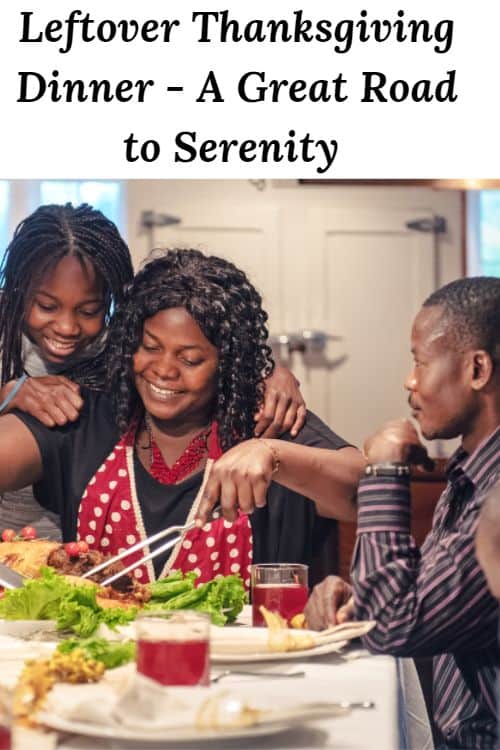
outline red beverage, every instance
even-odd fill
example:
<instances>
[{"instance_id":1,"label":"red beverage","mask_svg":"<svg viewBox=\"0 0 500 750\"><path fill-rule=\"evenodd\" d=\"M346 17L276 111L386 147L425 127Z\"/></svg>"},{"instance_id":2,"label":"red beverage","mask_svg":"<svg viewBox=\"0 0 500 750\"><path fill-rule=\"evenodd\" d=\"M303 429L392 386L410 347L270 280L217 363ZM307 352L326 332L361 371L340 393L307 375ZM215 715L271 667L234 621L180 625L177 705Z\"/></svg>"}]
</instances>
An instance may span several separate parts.
<instances>
[{"instance_id":1,"label":"red beverage","mask_svg":"<svg viewBox=\"0 0 500 750\"><path fill-rule=\"evenodd\" d=\"M0 726L0 750L11 750L11 734L10 729L6 727Z\"/></svg>"},{"instance_id":2,"label":"red beverage","mask_svg":"<svg viewBox=\"0 0 500 750\"><path fill-rule=\"evenodd\" d=\"M271 612L276 612L289 622L293 616L303 612L308 598L308 588L304 585L289 583L291 584L259 584L254 586L252 590L252 620L253 626L260 626L265 625L265 621L259 609L262 605Z\"/></svg>"},{"instance_id":3,"label":"red beverage","mask_svg":"<svg viewBox=\"0 0 500 750\"><path fill-rule=\"evenodd\" d=\"M210 665L208 640L170 641L138 640L137 645L137 655L136 660L138 672L164 685L177 686L209 685Z\"/></svg>"}]
</instances>

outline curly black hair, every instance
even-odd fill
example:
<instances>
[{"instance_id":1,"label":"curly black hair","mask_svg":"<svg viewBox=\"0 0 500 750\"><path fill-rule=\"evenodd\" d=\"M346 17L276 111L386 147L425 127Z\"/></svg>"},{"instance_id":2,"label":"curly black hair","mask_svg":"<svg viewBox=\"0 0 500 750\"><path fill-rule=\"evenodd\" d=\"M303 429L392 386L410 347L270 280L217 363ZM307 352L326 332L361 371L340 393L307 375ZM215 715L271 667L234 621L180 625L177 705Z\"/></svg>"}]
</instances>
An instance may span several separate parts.
<instances>
[{"instance_id":1,"label":"curly black hair","mask_svg":"<svg viewBox=\"0 0 500 750\"><path fill-rule=\"evenodd\" d=\"M263 380L272 372L274 365L268 344L267 315L261 305L261 298L244 273L228 261L190 249L172 249L149 259L137 275L128 290L124 301L113 318L110 331L108 353L108 389L111 395L117 425L122 433L126 430L132 417L141 411L141 402L135 387L132 360L142 339L144 321L164 309L182 307L188 311L209 341L217 348L219 356L215 404L213 418L217 421L221 445L224 451L239 441L251 437L255 426L253 416L263 398Z\"/></svg>"},{"instance_id":2,"label":"curly black hair","mask_svg":"<svg viewBox=\"0 0 500 750\"><path fill-rule=\"evenodd\" d=\"M444 286L433 293L425 300L423 307L437 306L441 307L446 320L449 325L449 336L454 346L459 350L468 347L483 349L488 352L494 364L500 363L500 278L490 277L471 277L456 280Z\"/></svg>"},{"instance_id":3,"label":"curly black hair","mask_svg":"<svg viewBox=\"0 0 500 750\"><path fill-rule=\"evenodd\" d=\"M0 270L0 339L2 347L1 370L1 385L23 374L24 366L22 351L22 337L25 315L30 304L34 287L48 270L52 268L64 257L70 255L77 257L83 264L86 260L91 263L103 286L106 305L106 318L108 322L112 308L122 300L124 287L133 277L133 268L130 253L115 224L100 212L86 203L75 207L69 203L65 205L42 205L18 225L7 249ZM64 374L82 385L94 388L102 388L104 384L104 360L102 355L90 361L82 362Z\"/></svg>"}]
</instances>

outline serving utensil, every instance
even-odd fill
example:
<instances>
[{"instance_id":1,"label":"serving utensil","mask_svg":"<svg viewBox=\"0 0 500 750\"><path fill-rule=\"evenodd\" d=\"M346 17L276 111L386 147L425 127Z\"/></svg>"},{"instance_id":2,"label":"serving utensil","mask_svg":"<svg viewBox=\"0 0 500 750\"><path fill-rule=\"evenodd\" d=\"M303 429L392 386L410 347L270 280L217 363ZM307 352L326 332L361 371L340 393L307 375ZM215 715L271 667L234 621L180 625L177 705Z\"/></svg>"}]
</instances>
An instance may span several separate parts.
<instances>
[{"instance_id":1,"label":"serving utensil","mask_svg":"<svg viewBox=\"0 0 500 750\"><path fill-rule=\"evenodd\" d=\"M196 521L194 520L182 525L174 525L169 527L150 536L144 540L139 541L116 555L97 565L84 573L81 577L87 578L105 569L114 563L123 559L132 553L175 533L175 537L133 563L102 581L100 585L105 586L109 585L139 566L172 548L180 541L185 534L196 526ZM214 520L220 516L221 507L219 504L212 509L211 520Z\"/></svg>"},{"instance_id":2,"label":"serving utensil","mask_svg":"<svg viewBox=\"0 0 500 750\"><path fill-rule=\"evenodd\" d=\"M14 589L22 587L24 582L26 578L3 563L0 563L0 586L1 586L7 589Z\"/></svg>"}]
</instances>

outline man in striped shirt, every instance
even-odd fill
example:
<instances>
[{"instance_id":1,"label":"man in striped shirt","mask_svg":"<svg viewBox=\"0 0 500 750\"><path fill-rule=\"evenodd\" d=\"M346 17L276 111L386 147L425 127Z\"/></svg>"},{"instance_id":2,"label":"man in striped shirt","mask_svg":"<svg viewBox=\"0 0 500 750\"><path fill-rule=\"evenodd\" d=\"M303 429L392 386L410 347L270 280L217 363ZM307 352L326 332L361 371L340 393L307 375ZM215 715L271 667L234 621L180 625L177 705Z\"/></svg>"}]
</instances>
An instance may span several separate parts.
<instances>
[{"instance_id":1,"label":"man in striped shirt","mask_svg":"<svg viewBox=\"0 0 500 750\"><path fill-rule=\"evenodd\" d=\"M325 614L334 620L336 607L344 605L340 617L349 616L351 608L358 619L376 619L377 625L364 640L372 651L403 656L433 656L433 689L434 719L442 735L443 748L495 748L496 742L495 669L499 659L497 643L498 603L490 592L475 555L474 538L482 502L489 489L500 477L500 279L483 277L455 281L429 296L415 320L412 331L413 370L406 383L411 410L426 440L462 437L461 446L450 460L447 471L448 482L435 510L432 528L420 550L410 535L410 464L423 465L430 459L410 421L390 422L365 443L365 454L369 463L358 490L358 522L357 541L352 564L353 605L345 605L349 591L345 583L327 578L312 596L306 610L307 621L315 625L324 625Z\"/></svg>"}]
</instances>

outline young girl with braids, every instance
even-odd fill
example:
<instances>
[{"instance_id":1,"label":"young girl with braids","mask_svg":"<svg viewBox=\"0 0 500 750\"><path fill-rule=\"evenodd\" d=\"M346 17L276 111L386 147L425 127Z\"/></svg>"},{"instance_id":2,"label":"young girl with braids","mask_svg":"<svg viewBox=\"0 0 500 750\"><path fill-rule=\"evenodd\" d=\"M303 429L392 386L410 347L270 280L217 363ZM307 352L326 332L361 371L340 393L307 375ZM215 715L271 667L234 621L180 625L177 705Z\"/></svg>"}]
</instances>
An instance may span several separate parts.
<instances>
[{"instance_id":1,"label":"young girl with braids","mask_svg":"<svg viewBox=\"0 0 500 750\"><path fill-rule=\"evenodd\" d=\"M254 415L263 401L263 379L273 371L262 300L243 272L227 261L192 250L176 250L150 261L137 275L111 324L107 365L109 395L87 390L79 420L64 427L48 428L21 411L0 418L0 490L32 482L40 505L61 516L64 540L81 539L102 553L114 553L168 526L198 517L198 524L173 551L137 568L136 576L142 583L165 574L168 569L195 570L203 582L218 574L240 572L247 585L250 562L287 561L311 563L331 524L326 517L354 520L353 498L364 462L362 456L309 412L303 429L294 438L289 432L280 439L254 439ZM219 499L226 517L208 524L208 510ZM13 441L17 450L5 461Z\"/></svg>"},{"instance_id":2,"label":"young girl with braids","mask_svg":"<svg viewBox=\"0 0 500 750\"><path fill-rule=\"evenodd\" d=\"M116 226L99 211L86 204L76 207L68 205L42 205L18 225L6 252L1 270L0 323L1 361L1 382L0 399L3 414L16 407L31 414L50 427L76 419L83 404L79 385L100 389L104 386L104 363L105 329L112 309L122 298L124 286L133 279L133 268L129 251ZM0 497L0 530L10 526L17 531L27 524L36 528L38 535L57 538L61 535L58 517L43 509L34 499L31 486L14 493L7 493Z\"/></svg>"},{"instance_id":3,"label":"young girl with braids","mask_svg":"<svg viewBox=\"0 0 500 750\"><path fill-rule=\"evenodd\" d=\"M100 390L104 387L104 354L107 326L112 311L122 298L124 287L133 279L133 268L129 251L116 226L99 211L86 204L77 207L68 204L41 206L17 226L6 252L0 275L0 318L1 370L0 411L6 413L16 408L35 416L48 427L60 426L77 419L83 404L79 386ZM265 407L258 416L256 430L262 432L300 428L303 421L303 402L292 374L280 367L280 372L268 383ZM35 501L30 487L0 496L0 531L8 527L18 530L28 524L35 527L38 535L56 538L60 537L59 519Z\"/></svg>"}]
</instances>

